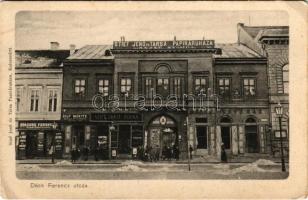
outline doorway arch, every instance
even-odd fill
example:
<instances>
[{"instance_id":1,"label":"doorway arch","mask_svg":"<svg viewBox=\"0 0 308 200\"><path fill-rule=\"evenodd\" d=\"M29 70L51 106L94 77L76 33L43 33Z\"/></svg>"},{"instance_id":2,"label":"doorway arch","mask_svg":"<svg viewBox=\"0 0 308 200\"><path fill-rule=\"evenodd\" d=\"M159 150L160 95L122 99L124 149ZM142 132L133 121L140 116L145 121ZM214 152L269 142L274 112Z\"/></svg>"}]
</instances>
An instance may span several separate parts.
<instances>
[{"instance_id":1,"label":"doorway arch","mask_svg":"<svg viewBox=\"0 0 308 200\"><path fill-rule=\"evenodd\" d=\"M178 132L176 126L176 121L172 118L166 115L160 115L155 117L149 122L148 131L149 136L148 134L147 142L148 146L152 147L153 148L158 148L162 149L164 147L171 147L175 145L178 145Z\"/></svg>"},{"instance_id":2,"label":"doorway arch","mask_svg":"<svg viewBox=\"0 0 308 200\"><path fill-rule=\"evenodd\" d=\"M255 118L254 117L250 117L246 119L245 124L245 130L246 148L246 152L249 153L259 153L260 151L259 137L258 130L257 122Z\"/></svg>"}]
</instances>

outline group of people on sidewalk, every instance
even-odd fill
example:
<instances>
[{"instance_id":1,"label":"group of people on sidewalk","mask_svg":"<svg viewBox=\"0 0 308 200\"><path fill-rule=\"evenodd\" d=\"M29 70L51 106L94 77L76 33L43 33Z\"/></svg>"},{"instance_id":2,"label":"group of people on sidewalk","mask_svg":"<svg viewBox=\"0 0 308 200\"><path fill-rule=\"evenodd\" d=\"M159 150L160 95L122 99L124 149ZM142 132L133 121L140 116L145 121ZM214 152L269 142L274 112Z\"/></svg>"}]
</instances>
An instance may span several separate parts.
<instances>
[{"instance_id":1,"label":"group of people on sidewalk","mask_svg":"<svg viewBox=\"0 0 308 200\"><path fill-rule=\"evenodd\" d=\"M175 160L179 160L179 150L178 146L174 145L172 147L168 146L164 146L162 150L160 149L158 145L154 147L148 146L145 150L143 146L139 146L137 149L137 154L133 155L133 159L138 159L138 160L154 162L161 160L169 160L167 161ZM71 162L74 163L81 158L86 162L89 158L89 154L94 154L94 160L96 161L101 160L105 160L109 159L109 153L108 148L105 148L98 146L94 149L90 149L89 145L82 148L82 152L79 148L72 148L71 153ZM221 147L221 162L227 162L227 153L226 153L224 144L222 142ZM51 162L54 163L55 157L55 148L53 144L52 144L49 149L49 154L51 158ZM194 158L192 156L193 149L192 146L189 147L190 159Z\"/></svg>"},{"instance_id":2,"label":"group of people on sidewalk","mask_svg":"<svg viewBox=\"0 0 308 200\"><path fill-rule=\"evenodd\" d=\"M140 160L145 161L155 162L161 160L178 160L179 158L179 150L177 146L176 145L170 146L164 146L161 150L160 148L157 144L155 147L149 146L148 145L145 149L143 146L139 146L137 149L137 153L136 158Z\"/></svg>"}]
</instances>

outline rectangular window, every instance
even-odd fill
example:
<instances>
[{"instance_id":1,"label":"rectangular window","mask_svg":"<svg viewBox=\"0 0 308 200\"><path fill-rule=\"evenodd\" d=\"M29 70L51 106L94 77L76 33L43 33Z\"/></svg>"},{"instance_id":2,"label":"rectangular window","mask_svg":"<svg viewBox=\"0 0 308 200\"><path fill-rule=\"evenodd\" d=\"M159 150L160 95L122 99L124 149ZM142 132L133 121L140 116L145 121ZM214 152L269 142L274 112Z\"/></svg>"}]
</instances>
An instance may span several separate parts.
<instances>
[{"instance_id":1,"label":"rectangular window","mask_svg":"<svg viewBox=\"0 0 308 200\"><path fill-rule=\"evenodd\" d=\"M244 96L255 96L255 91L256 87L255 80L254 78L244 78L243 81L243 92Z\"/></svg>"},{"instance_id":2,"label":"rectangular window","mask_svg":"<svg viewBox=\"0 0 308 200\"><path fill-rule=\"evenodd\" d=\"M194 82L194 90L196 95L201 93L202 92L204 94L206 94L207 90L207 77L195 77Z\"/></svg>"},{"instance_id":3,"label":"rectangular window","mask_svg":"<svg viewBox=\"0 0 308 200\"><path fill-rule=\"evenodd\" d=\"M229 97L230 95L230 78L218 78L218 92L220 96L225 97Z\"/></svg>"},{"instance_id":4,"label":"rectangular window","mask_svg":"<svg viewBox=\"0 0 308 200\"><path fill-rule=\"evenodd\" d=\"M179 98L181 98L182 94L182 78L180 77L176 77L175 76L173 85L174 87L174 95L178 97Z\"/></svg>"},{"instance_id":5,"label":"rectangular window","mask_svg":"<svg viewBox=\"0 0 308 200\"><path fill-rule=\"evenodd\" d=\"M167 97L169 94L169 78L158 78L157 81L157 93L163 97Z\"/></svg>"},{"instance_id":6,"label":"rectangular window","mask_svg":"<svg viewBox=\"0 0 308 200\"><path fill-rule=\"evenodd\" d=\"M49 112L55 112L57 111L57 107L58 91L55 89L51 89L53 90L49 90L48 95L49 102L48 109Z\"/></svg>"},{"instance_id":7,"label":"rectangular window","mask_svg":"<svg viewBox=\"0 0 308 200\"><path fill-rule=\"evenodd\" d=\"M30 108L30 111L33 112L38 112L39 110L39 99L40 91L37 89L32 89L31 92Z\"/></svg>"},{"instance_id":8,"label":"rectangular window","mask_svg":"<svg viewBox=\"0 0 308 200\"><path fill-rule=\"evenodd\" d=\"M16 89L16 111L19 112L21 108L21 100L22 92L22 88L18 87Z\"/></svg>"},{"instance_id":9,"label":"rectangular window","mask_svg":"<svg viewBox=\"0 0 308 200\"><path fill-rule=\"evenodd\" d=\"M77 96L84 96L85 94L85 83L86 83L85 79L76 79L74 85L74 89L76 97Z\"/></svg>"},{"instance_id":10,"label":"rectangular window","mask_svg":"<svg viewBox=\"0 0 308 200\"><path fill-rule=\"evenodd\" d=\"M110 90L110 80L108 79L101 79L99 80L98 81L98 93L105 97L108 96L109 96L110 92L109 94Z\"/></svg>"},{"instance_id":11,"label":"rectangular window","mask_svg":"<svg viewBox=\"0 0 308 200\"><path fill-rule=\"evenodd\" d=\"M281 132L282 138L286 138L287 136L287 134L285 130L282 130ZM275 136L276 138L280 138L280 131L275 131Z\"/></svg>"},{"instance_id":12,"label":"rectangular window","mask_svg":"<svg viewBox=\"0 0 308 200\"><path fill-rule=\"evenodd\" d=\"M207 149L208 144L207 137L207 130L206 126L198 126L196 127L197 137L197 148L200 149Z\"/></svg>"},{"instance_id":13,"label":"rectangular window","mask_svg":"<svg viewBox=\"0 0 308 200\"><path fill-rule=\"evenodd\" d=\"M154 94L154 91L153 78L149 77L146 77L145 80L145 92L146 98L152 98Z\"/></svg>"},{"instance_id":14,"label":"rectangular window","mask_svg":"<svg viewBox=\"0 0 308 200\"><path fill-rule=\"evenodd\" d=\"M132 84L133 84L132 78L128 77L122 77L120 80L120 88L121 96L127 95L126 96L128 97L132 95L133 95L133 90L132 86L133 88Z\"/></svg>"}]
</instances>

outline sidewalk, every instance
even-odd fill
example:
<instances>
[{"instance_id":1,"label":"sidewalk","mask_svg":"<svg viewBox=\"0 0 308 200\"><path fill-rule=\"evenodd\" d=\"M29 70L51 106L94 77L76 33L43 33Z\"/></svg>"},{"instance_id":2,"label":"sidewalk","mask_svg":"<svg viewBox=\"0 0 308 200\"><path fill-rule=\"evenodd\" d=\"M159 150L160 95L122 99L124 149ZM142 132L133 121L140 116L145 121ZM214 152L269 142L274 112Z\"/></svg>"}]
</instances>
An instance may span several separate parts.
<instances>
[{"instance_id":1,"label":"sidewalk","mask_svg":"<svg viewBox=\"0 0 308 200\"><path fill-rule=\"evenodd\" d=\"M126 164L132 162L136 164L148 165L155 164L188 164L188 160L175 160L167 161L162 160L155 162L146 161L134 160L123 160L119 159L111 160L101 160L97 161L90 159L86 161L80 159L73 163L74 164L86 164L113 165L121 165ZM230 164L251 163L261 159L262 160L267 160L276 163L280 163L282 159L278 158L268 157L264 158L254 157L243 157L245 156L241 157L229 158L228 163ZM51 159L47 158L45 159L34 159L16 160L16 164L52 164ZM198 158L194 158L189 162L192 164L217 164L221 163L218 159L212 158L208 158L196 157ZM70 163L72 162L68 159L55 159L55 164L58 163ZM286 159L286 163L288 163L288 159Z\"/></svg>"}]
</instances>

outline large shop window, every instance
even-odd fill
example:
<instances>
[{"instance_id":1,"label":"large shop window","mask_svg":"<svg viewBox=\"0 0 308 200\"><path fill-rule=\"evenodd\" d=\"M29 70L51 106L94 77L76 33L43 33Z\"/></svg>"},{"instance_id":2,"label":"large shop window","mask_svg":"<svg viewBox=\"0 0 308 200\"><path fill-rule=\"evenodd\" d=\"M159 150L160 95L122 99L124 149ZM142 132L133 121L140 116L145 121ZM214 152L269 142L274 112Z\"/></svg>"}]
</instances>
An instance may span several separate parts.
<instances>
[{"instance_id":1,"label":"large shop window","mask_svg":"<svg viewBox=\"0 0 308 200\"><path fill-rule=\"evenodd\" d=\"M50 89L52 90L49 90L48 95L49 102L48 107L48 111L51 112L56 112L57 110L57 104L58 94L58 90L54 89Z\"/></svg>"},{"instance_id":2,"label":"large shop window","mask_svg":"<svg viewBox=\"0 0 308 200\"><path fill-rule=\"evenodd\" d=\"M85 79L76 79L74 85L74 89L76 97L77 96L84 96L85 94L85 89L86 91L85 87L86 81Z\"/></svg>"},{"instance_id":3,"label":"large shop window","mask_svg":"<svg viewBox=\"0 0 308 200\"><path fill-rule=\"evenodd\" d=\"M109 94L110 90L110 80L108 79L99 79L98 82L98 93L102 95L104 97L109 96L110 92Z\"/></svg>"},{"instance_id":4,"label":"large shop window","mask_svg":"<svg viewBox=\"0 0 308 200\"><path fill-rule=\"evenodd\" d=\"M289 64L288 64L284 66L283 66L282 70L283 74L283 85L284 93L287 94L289 93Z\"/></svg>"},{"instance_id":5,"label":"large shop window","mask_svg":"<svg viewBox=\"0 0 308 200\"><path fill-rule=\"evenodd\" d=\"M231 82L230 78L218 78L218 92L220 96L225 97L229 97L230 95L230 82Z\"/></svg>"},{"instance_id":6,"label":"large shop window","mask_svg":"<svg viewBox=\"0 0 308 200\"><path fill-rule=\"evenodd\" d=\"M31 94L30 107L30 111L33 112L38 112L39 110L39 104L40 94L40 90L38 89L31 89Z\"/></svg>"},{"instance_id":7,"label":"large shop window","mask_svg":"<svg viewBox=\"0 0 308 200\"><path fill-rule=\"evenodd\" d=\"M20 87L16 87L16 112L19 112L21 109L21 102L22 92L22 88Z\"/></svg>"},{"instance_id":8,"label":"large shop window","mask_svg":"<svg viewBox=\"0 0 308 200\"><path fill-rule=\"evenodd\" d=\"M207 77L205 76L197 76L195 77L194 78L194 90L196 95L200 94L202 90L203 94L206 94L207 90Z\"/></svg>"},{"instance_id":9,"label":"large shop window","mask_svg":"<svg viewBox=\"0 0 308 200\"><path fill-rule=\"evenodd\" d=\"M243 81L243 92L244 96L255 96L256 84L255 78L244 78Z\"/></svg>"},{"instance_id":10,"label":"large shop window","mask_svg":"<svg viewBox=\"0 0 308 200\"><path fill-rule=\"evenodd\" d=\"M208 145L207 132L207 127L205 126L198 126L196 127L197 137L197 148L200 149L207 149Z\"/></svg>"},{"instance_id":11,"label":"large shop window","mask_svg":"<svg viewBox=\"0 0 308 200\"><path fill-rule=\"evenodd\" d=\"M143 127L141 126L135 125L133 126L132 127L132 147L141 147L143 144Z\"/></svg>"},{"instance_id":12,"label":"large shop window","mask_svg":"<svg viewBox=\"0 0 308 200\"><path fill-rule=\"evenodd\" d=\"M129 97L132 95L133 95L133 81L131 77L122 77L120 80L120 88L121 96L124 97L124 96Z\"/></svg>"},{"instance_id":13,"label":"large shop window","mask_svg":"<svg viewBox=\"0 0 308 200\"><path fill-rule=\"evenodd\" d=\"M157 93L163 97L167 97L169 94L169 79L167 78L158 78L157 81Z\"/></svg>"}]
</instances>

